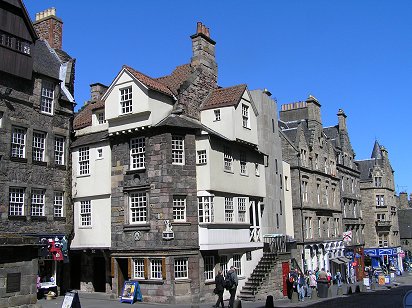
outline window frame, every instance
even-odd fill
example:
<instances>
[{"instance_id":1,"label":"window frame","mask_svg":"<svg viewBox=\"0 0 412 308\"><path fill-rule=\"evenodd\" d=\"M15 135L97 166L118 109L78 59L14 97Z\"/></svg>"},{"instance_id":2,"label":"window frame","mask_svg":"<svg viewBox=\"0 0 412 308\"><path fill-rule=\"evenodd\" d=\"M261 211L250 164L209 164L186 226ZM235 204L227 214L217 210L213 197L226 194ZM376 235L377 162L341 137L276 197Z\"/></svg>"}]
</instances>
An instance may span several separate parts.
<instances>
[{"instance_id":1,"label":"window frame","mask_svg":"<svg viewBox=\"0 0 412 308\"><path fill-rule=\"evenodd\" d=\"M182 136L172 135L172 164L175 165L184 165L185 163L185 140L184 136Z\"/></svg>"},{"instance_id":2,"label":"window frame","mask_svg":"<svg viewBox=\"0 0 412 308\"><path fill-rule=\"evenodd\" d=\"M64 192L59 191L55 191L54 193L53 200L53 216L56 217L64 217Z\"/></svg>"},{"instance_id":3,"label":"window frame","mask_svg":"<svg viewBox=\"0 0 412 308\"><path fill-rule=\"evenodd\" d=\"M65 165L65 137L61 136L55 136L54 141L54 156L55 164L58 165Z\"/></svg>"},{"instance_id":4,"label":"window frame","mask_svg":"<svg viewBox=\"0 0 412 308\"><path fill-rule=\"evenodd\" d=\"M142 137L131 138L129 143L130 151L129 149L130 163L130 170L141 170L145 169L145 160L146 154L145 156L146 148L146 139L143 135Z\"/></svg>"},{"instance_id":5,"label":"window frame","mask_svg":"<svg viewBox=\"0 0 412 308\"><path fill-rule=\"evenodd\" d=\"M163 278L163 262L161 258L149 258L149 278L155 280L162 280Z\"/></svg>"},{"instance_id":6,"label":"window frame","mask_svg":"<svg viewBox=\"0 0 412 308\"><path fill-rule=\"evenodd\" d=\"M214 221L214 196L198 196L198 215L199 223L213 223Z\"/></svg>"},{"instance_id":7,"label":"window frame","mask_svg":"<svg viewBox=\"0 0 412 308\"><path fill-rule=\"evenodd\" d=\"M187 197L183 196L175 195L177 196L173 196L173 221L176 222L186 222L186 198Z\"/></svg>"},{"instance_id":8,"label":"window frame","mask_svg":"<svg viewBox=\"0 0 412 308\"><path fill-rule=\"evenodd\" d=\"M235 222L235 215L234 202L233 197L226 197L224 198L225 206L224 210L225 212L225 222Z\"/></svg>"},{"instance_id":9,"label":"window frame","mask_svg":"<svg viewBox=\"0 0 412 308\"><path fill-rule=\"evenodd\" d=\"M242 223L246 222L247 218L246 216L247 204L247 198L245 197L238 197L237 200L237 221Z\"/></svg>"},{"instance_id":10,"label":"window frame","mask_svg":"<svg viewBox=\"0 0 412 308\"><path fill-rule=\"evenodd\" d=\"M39 162L43 162L45 161L46 143L46 134L45 132L37 131L33 131L32 142L32 157L33 161Z\"/></svg>"},{"instance_id":11,"label":"window frame","mask_svg":"<svg viewBox=\"0 0 412 308\"><path fill-rule=\"evenodd\" d=\"M13 126L12 128L11 139L11 157L20 158L26 158L26 147L27 129L22 127Z\"/></svg>"},{"instance_id":12,"label":"window frame","mask_svg":"<svg viewBox=\"0 0 412 308\"><path fill-rule=\"evenodd\" d=\"M55 84L50 81L46 80L42 80L40 104L40 111L45 114L52 115L54 114L54 109L55 101L54 97L55 93Z\"/></svg>"},{"instance_id":13,"label":"window frame","mask_svg":"<svg viewBox=\"0 0 412 308\"><path fill-rule=\"evenodd\" d=\"M80 147L78 150L78 163L79 167L78 171L80 176L85 176L90 175L90 148L88 147Z\"/></svg>"},{"instance_id":14,"label":"window frame","mask_svg":"<svg viewBox=\"0 0 412 308\"><path fill-rule=\"evenodd\" d=\"M134 258L132 259L133 273L133 278L136 279L145 279L145 259L143 258ZM141 275L138 274L142 273L141 274Z\"/></svg>"},{"instance_id":15,"label":"window frame","mask_svg":"<svg viewBox=\"0 0 412 308\"><path fill-rule=\"evenodd\" d=\"M221 114L220 109L216 109L214 110L214 114L215 118L214 121L221 121Z\"/></svg>"},{"instance_id":16,"label":"window frame","mask_svg":"<svg viewBox=\"0 0 412 308\"><path fill-rule=\"evenodd\" d=\"M120 107L120 115L124 115L129 114L133 112L133 95L132 86L130 86L123 88L119 89L119 93L120 99L119 97Z\"/></svg>"},{"instance_id":17,"label":"window frame","mask_svg":"<svg viewBox=\"0 0 412 308\"><path fill-rule=\"evenodd\" d=\"M205 281L210 281L214 280L215 276L215 260L214 256L212 256L208 255L210 256L204 256L204 277Z\"/></svg>"},{"instance_id":18,"label":"window frame","mask_svg":"<svg viewBox=\"0 0 412 308\"><path fill-rule=\"evenodd\" d=\"M235 268L235 270L238 276L242 276L242 254L233 254L232 257L232 263Z\"/></svg>"},{"instance_id":19,"label":"window frame","mask_svg":"<svg viewBox=\"0 0 412 308\"><path fill-rule=\"evenodd\" d=\"M140 224L146 224L148 221L148 193L145 191L135 191L130 193L128 199L129 203L128 209L129 217L129 224L137 225ZM135 202L133 198L137 198Z\"/></svg>"},{"instance_id":20,"label":"window frame","mask_svg":"<svg viewBox=\"0 0 412 308\"><path fill-rule=\"evenodd\" d=\"M245 105L247 104L242 104L241 108L242 118L242 124L243 128L251 129L250 128L250 117L249 106Z\"/></svg>"},{"instance_id":21,"label":"window frame","mask_svg":"<svg viewBox=\"0 0 412 308\"><path fill-rule=\"evenodd\" d=\"M91 200L82 200L84 201L80 201L79 221L79 227L82 228L91 228L92 226L92 204Z\"/></svg>"},{"instance_id":22,"label":"window frame","mask_svg":"<svg viewBox=\"0 0 412 308\"><path fill-rule=\"evenodd\" d=\"M189 279L188 278L188 258L184 257L180 257L178 258L174 258L174 264L173 262L174 268L174 276L175 280Z\"/></svg>"},{"instance_id":23,"label":"window frame","mask_svg":"<svg viewBox=\"0 0 412 308\"><path fill-rule=\"evenodd\" d=\"M248 175L247 168L246 153L244 151L240 151L239 156L240 174L246 176Z\"/></svg>"},{"instance_id":24,"label":"window frame","mask_svg":"<svg viewBox=\"0 0 412 308\"><path fill-rule=\"evenodd\" d=\"M25 214L25 188L19 187L9 187L9 206L8 215L13 217L18 216L24 216ZM11 195L14 194L13 196Z\"/></svg>"},{"instance_id":25,"label":"window frame","mask_svg":"<svg viewBox=\"0 0 412 308\"><path fill-rule=\"evenodd\" d=\"M233 172L233 159L232 152L229 147L226 147L225 145L224 150L224 154L223 152L224 158L224 171L229 172Z\"/></svg>"},{"instance_id":26,"label":"window frame","mask_svg":"<svg viewBox=\"0 0 412 308\"><path fill-rule=\"evenodd\" d=\"M207 164L207 151L205 150L198 150L197 153L197 164L199 165L203 165Z\"/></svg>"}]
</instances>

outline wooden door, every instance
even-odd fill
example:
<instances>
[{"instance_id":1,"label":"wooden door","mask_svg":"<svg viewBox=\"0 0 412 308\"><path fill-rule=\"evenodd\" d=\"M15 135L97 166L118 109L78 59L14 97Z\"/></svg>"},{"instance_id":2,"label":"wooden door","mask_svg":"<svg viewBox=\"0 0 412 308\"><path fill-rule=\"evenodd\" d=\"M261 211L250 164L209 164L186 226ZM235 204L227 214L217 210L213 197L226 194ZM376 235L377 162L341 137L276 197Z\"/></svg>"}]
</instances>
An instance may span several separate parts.
<instances>
[{"instance_id":1,"label":"wooden door","mask_svg":"<svg viewBox=\"0 0 412 308\"><path fill-rule=\"evenodd\" d=\"M289 262L282 262L282 275L283 295L286 296L288 295L287 285L286 280L287 282L287 277L290 271L290 267Z\"/></svg>"}]
</instances>

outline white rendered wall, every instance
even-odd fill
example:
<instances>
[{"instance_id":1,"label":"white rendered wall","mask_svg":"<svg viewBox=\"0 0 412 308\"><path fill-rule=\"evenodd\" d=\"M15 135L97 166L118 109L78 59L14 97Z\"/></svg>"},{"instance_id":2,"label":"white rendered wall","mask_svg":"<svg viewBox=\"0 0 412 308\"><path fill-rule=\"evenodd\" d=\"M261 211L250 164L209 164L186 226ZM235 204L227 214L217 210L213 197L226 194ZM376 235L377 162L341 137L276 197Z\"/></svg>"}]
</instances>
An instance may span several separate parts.
<instances>
[{"instance_id":1,"label":"white rendered wall","mask_svg":"<svg viewBox=\"0 0 412 308\"><path fill-rule=\"evenodd\" d=\"M282 163L283 171L283 176L288 178L287 179L283 185L284 195L284 201L285 205L284 206L286 221L286 234L291 236L294 237L294 229L293 216L292 199L291 178L290 169L290 165L287 163L283 161Z\"/></svg>"}]
</instances>

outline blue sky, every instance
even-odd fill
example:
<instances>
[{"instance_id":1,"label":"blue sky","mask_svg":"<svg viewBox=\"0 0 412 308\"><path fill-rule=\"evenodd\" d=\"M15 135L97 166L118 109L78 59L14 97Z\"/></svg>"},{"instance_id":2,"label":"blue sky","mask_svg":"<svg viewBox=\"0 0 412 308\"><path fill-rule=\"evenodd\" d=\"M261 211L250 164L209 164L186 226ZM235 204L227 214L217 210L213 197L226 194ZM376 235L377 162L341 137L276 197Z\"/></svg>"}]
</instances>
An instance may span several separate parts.
<instances>
[{"instance_id":1,"label":"blue sky","mask_svg":"<svg viewBox=\"0 0 412 308\"><path fill-rule=\"evenodd\" d=\"M157 1L37 0L24 0L32 20L36 13L51 7L57 8L57 14L64 22L63 49L77 59L76 70L75 98L79 108L89 97L89 84L99 82L109 85L124 63L152 77L169 74L175 66L190 62L191 42L189 36L195 33L197 21L201 21L210 28L211 36L216 42L216 52L219 74L218 81L221 86L228 86L244 83L248 84L249 89L267 88L278 101L278 105L303 100L310 94L316 97L322 105L322 120L325 127L337 124L337 113L340 108L345 111L352 145L356 153L356 159L366 159L370 157L375 139L386 147L395 173L396 191L412 192L412 165L409 160L412 150L412 143L409 139L410 128L409 99L412 82L412 1L349 1L258 1L179 1L161 0Z\"/></svg>"}]
</instances>

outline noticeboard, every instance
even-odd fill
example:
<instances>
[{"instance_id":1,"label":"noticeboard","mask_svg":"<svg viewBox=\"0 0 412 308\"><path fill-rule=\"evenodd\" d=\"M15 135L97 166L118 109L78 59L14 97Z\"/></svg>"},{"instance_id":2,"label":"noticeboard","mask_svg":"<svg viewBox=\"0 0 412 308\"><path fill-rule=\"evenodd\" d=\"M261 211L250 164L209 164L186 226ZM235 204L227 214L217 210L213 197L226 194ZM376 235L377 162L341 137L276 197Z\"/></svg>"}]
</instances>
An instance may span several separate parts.
<instances>
[{"instance_id":1,"label":"noticeboard","mask_svg":"<svg viewBox=\"0 0 412 308\"><path fill-rule=\"evenodd\" d=\"M65 295L61 308L81 308L80 300L77 292L67 292Z\"/></svg>"},{"instance_id":2,"label":"noticeboard","mask_svg":"<svg viewBox=\"0 0 412 308\"><path fill-rule=\"evenodd\" d=\"M124 284L121 295L120 300L120 302L126 302L132 304L136 301L142 301L142 296L139 283L136 281L125 281Z\"/></svg>"}]
</instances>

